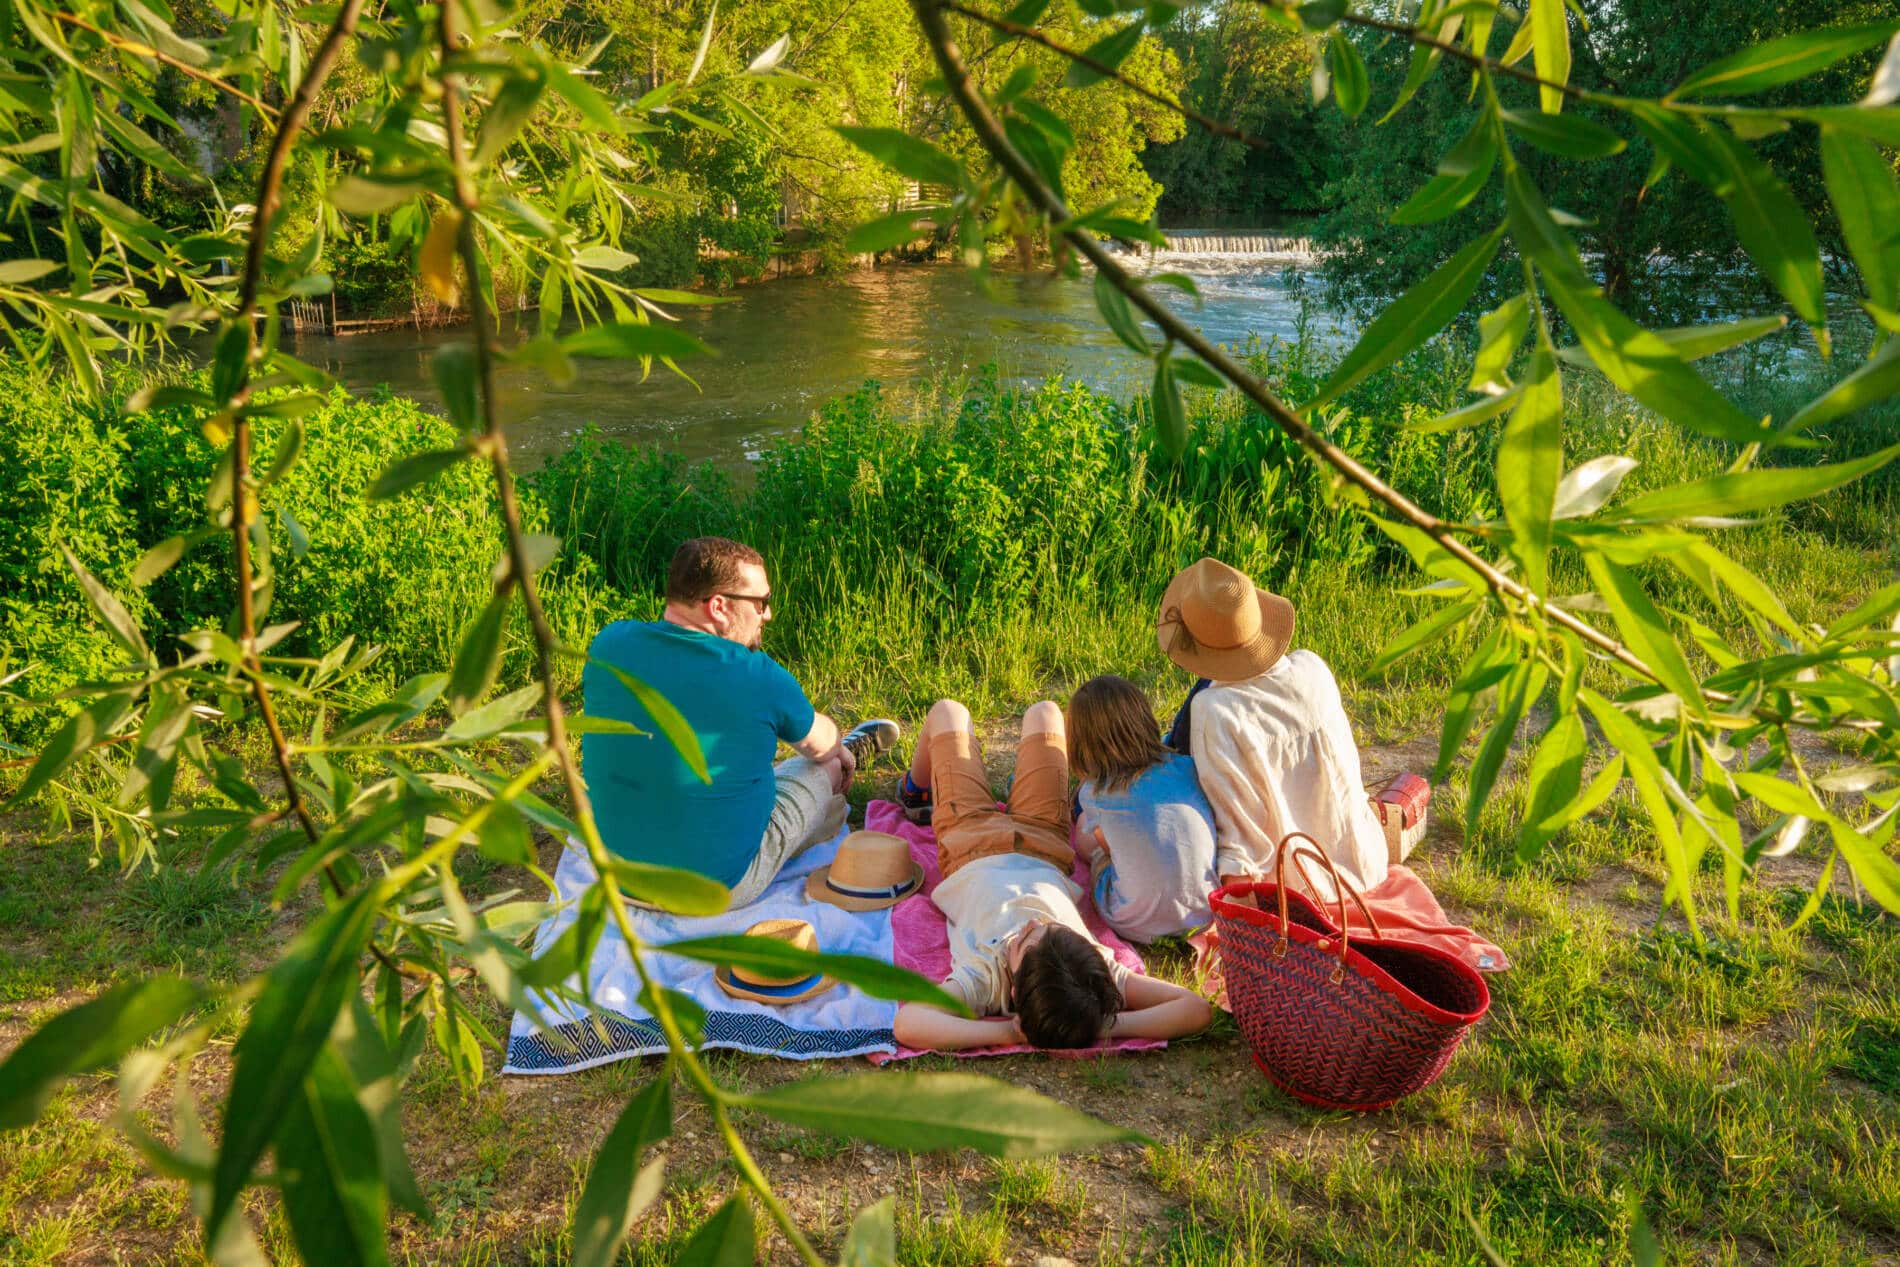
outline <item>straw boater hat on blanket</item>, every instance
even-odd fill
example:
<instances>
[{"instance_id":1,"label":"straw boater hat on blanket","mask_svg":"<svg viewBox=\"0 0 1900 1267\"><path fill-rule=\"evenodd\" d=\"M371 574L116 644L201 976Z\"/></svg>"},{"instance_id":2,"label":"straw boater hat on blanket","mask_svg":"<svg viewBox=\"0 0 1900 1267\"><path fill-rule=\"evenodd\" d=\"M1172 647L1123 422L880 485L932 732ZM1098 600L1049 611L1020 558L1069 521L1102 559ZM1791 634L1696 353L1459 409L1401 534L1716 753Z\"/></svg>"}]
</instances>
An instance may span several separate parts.
<instances>
[{"instance_id":1,"label":"straw boater hat on blanket","mask_svg":"<svg viewBox=\"0 0 1900 1267\"><path fill-rule=\"evenodd\" d=\"M720 989L732 996L761 1003L782 1006L806 1000L833 987L837 983L833 978L819 974L805 974L781 977L739 966L721 965L715 970L715 980ZM756 923L745 930L747 936L777 939L799 949L816 953L819 949L815 932L809 922L793 919L771 919Z\"/></svg>"},{"instance_id":2,"label":"straw boater hat on blanket","mask_svg":"<svg viewBox=\"0 0 1900 1267\"><path fill-rule=\"evenodd\" d=\"M809 875L805 891L810 898L855 912L885 909L920 889L924 876L922 866L912 858L906 840L890 833L860 830L848 834L840 844L833 862Z\"/></svg>"},{"instance_id":3,"label":"straw boater hat on blanket","mask_svg":"<svg viewBox=\"0 0 1900 1267\"><path fill-rule=\"evenodd\" d=\"M1163 595L1157 629L1158 646L1173 662L1196 675L1219 682L1241 682L1263 673L1286 653L1294 630L1294 607L1288 599L1255 586L1247 575L1212 558L1203 558L1176 575Z\"/></svg>"}]
</instances>

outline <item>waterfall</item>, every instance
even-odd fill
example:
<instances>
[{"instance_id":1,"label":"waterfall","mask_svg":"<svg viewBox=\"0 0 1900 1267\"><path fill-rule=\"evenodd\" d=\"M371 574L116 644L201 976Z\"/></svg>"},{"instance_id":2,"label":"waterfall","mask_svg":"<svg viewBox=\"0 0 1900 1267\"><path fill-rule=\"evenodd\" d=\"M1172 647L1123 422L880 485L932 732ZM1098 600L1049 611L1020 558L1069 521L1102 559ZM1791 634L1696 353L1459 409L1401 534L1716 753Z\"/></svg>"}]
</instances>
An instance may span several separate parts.
<instances>
[{"instance_id":1,"label":"waterfall","mask_svg":"<svg viewBox=\"0 0 1900 1267\"><path fill-rule=\"evenodd\" d=\"M1163 229L1167 243L1166 250L1173 252L1202 253L1301 255L1312 255L1312 246L1308 238L1276 235L1262 230L1234 229Z\"/></svg>"}]
</instances>

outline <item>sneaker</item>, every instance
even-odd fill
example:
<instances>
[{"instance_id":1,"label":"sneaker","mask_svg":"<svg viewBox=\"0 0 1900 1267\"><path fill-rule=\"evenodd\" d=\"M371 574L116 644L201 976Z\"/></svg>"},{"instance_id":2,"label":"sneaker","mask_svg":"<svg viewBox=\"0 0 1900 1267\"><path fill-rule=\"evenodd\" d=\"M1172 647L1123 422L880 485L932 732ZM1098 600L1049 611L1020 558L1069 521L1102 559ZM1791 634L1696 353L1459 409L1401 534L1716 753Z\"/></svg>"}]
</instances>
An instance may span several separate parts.
<instances>
[{"instance_id":1,"label":"sneaker","mask_svg":"<svg viewBox=\"0 0 1900 1267\"><path fill-rule=\"evenodd\" d=\"M933 807L930 787L918 788L913 783L907 770L900 779L897 790L897 801L910 822L929 827L932 822Z\"/></svg>"},{"instance_id":2,"label":"sneaker","mask_svg":"<svg viewBox=\"0 0 1900 1267\"><path fill-rule=\"evenodd\" d=\"M871 719L859 723L843 736L841 744L850 751L860 768L868 767L877 756L892 749L900 738L901 730L896 722L884 719Z\"/></svg>"}]
</instances>

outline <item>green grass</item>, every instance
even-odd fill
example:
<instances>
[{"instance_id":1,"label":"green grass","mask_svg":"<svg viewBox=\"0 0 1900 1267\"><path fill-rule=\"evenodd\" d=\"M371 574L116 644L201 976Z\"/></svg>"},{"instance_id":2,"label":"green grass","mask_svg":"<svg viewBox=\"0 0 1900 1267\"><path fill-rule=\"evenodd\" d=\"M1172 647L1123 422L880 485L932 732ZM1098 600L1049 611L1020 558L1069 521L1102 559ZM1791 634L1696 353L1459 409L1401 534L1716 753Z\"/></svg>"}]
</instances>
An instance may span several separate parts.
<instances>
[{"instance_id":1,"label":"green grass","mask_svg":"<svg viewBox=\"0 0 1900 1267\"><path fill-rule=\"evenodd\" d=\"M1493 979L1493 1009L1439 1083L1386 1112L1365 1117L1307 1109L1263 1082L1231 1027L1158 1056L1095 1062L1013 1058L977 1066L1146 1131L1155 1144L1087 1158L996 1164L866 1149L745 1115L741 1127L807 1227L834 1250L853 1208L896 1192L904 1263L1023 1264L1042 1253L1113 1264L1478 1263L1477 1232L1513 1263L1597 1263L1622 1259L1637 1200L1673 1262L1861 1264L1892 1259L1900 1237L1900 924L1844 896L1830 897L1801 932L1784 930L1806 894L1771 877L1749 891L1738 924L1713 928L1703 953L1657 907L1645 849L1616 801L1534 865L1508 868L1451 828L1458 794L1448 789L1440 825L1419 864L1441 898L1509 949L1514 969ZM432 1053L418 1067L406 1115L411 1155L441 1218L435 1228L397 1218L397 1255L410 1263L555 1264L566 1257L565 1227L589 1159L622 1102L654 1074L654 1062L626 1062L570 1078L496 1080L464 1093ZM110 1126L111 1079L78 1081L35 1128L0 1136L0 1262L199 1262L181 1187L154 1177ZM185 931L154 938L136 885L84 884L85 868L56 869L53 845L16 845L1 856L21 870L59 876L36 894L36 923L8 969L10 1032L63 996L58 961L92 942L94 982L164 964L199 973L217 961ZM694 1223L734 1188L703 1113L682 1096L665 1199L622 1261L668 1263ZM721 1053L712 1063L723 1081L753 1088L854 1066L813 1069ZM282 1224L262 1194L252 1202L267 1247L282 1247ZM207 1104L224 1067L214 1051L194 1067ZM1190 966L1179 948L1164 948L1150 963L1177 980ZM245 954L269 953L269 929L234 933Z\"/></svg>"}]
</instances>

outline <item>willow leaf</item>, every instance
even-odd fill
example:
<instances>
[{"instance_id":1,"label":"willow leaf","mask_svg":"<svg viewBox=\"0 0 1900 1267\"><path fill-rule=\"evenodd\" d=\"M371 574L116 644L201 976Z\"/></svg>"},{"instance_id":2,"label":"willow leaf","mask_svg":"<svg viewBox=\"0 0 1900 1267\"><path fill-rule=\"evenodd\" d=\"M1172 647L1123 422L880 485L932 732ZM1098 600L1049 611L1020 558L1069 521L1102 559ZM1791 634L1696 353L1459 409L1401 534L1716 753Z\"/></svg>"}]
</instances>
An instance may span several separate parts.
<instances>
[{"instance_id":1,"label":"willow leaf","mask_svg":"<svg viewBox=\"0 0 1900 1267\"><path fill-rule=\"evenodd\" d=\"M1824 28L1768 40L1717 61L1689 75L1670 95L1679 99L1711 95L1741 95L1761 91L1807 77L1847 57L1887 40L1900 28L1900 23L1891 22Z\"/></svg>"},{"instance_id":2,"label":"willow leaf","mask_svg":"<svg viewBox=\"0 0 1900 1267\"><path fill-rule=\"evenodd\" d=\"M1479 320L1479 344L1467 390L1480 391L1509 385L1508 367L1529 328L1530 292L1524 291L1512 296Z\"/></svg>"},{"instance_id":3,"label":"willow leaf","mask_svg":"<svg viewBox=\"0 0 1900 1267\"><path fill-rule=\"evenodd\" d=\"M1539 88L1541 109L1555 115L1562 110L1564 94L1559 86L1567 84L1571 63L1571 53L1565 0L1530 0L1528 22L1532 30L1534 64L1539 79L1545 81Z\"/></svg>"},{"instance_id":4,"label":"willow leaf","mask_svg":"<svg viewBox=\"0 0 1900 1267\"><path fill-rule=\"evenodd\" d=\"M1524 862L1533 859L1564 824L1562 816L1579 794L1586 748L1584 728L1579 713L1567 712L1557 717L1540 741L1532 757L1527 777L1526 802L1516 855Z\"/></svg>"},{"instance_id":5,"label":"willow leaf","mask_svg":"<svg viewBox=\"0 0 1900 1267\"><path fill-rule=\"evenodd\" d=\"M1825 296L1819 245L1808 217L1780 177L1745 144L1720 128L1705 129L1726 178L1719 191L1734 221L1738 238L1754 263L1804 320L1820 332L1826 328Z\"/></svg>"},{"instance_id":6,"label":"willow leaf","mask_svg":"<svg viewBox=\"0 0 1900 1267\"><path fill-rule=\"evenodd\" d=\"M1552 518L1558 520L1581 518L1592 514L1608 501L1627 474L1639 464L1635 459L1622 455L1610 454L1591 459L1566 472L1557 489Z\"/></svg>"},{"instance_id":7,"label":"willow leaf","mask_svg":"<svg viewBox=\"0 0 1900 1267\"><path fill-rule=\"evenodd\" d=\"M1579 692L1579 699L1589 710L1612 747L1622 755L1624 766L1650 818L1670 876L1673 893L1682 906L1693 935L1700 936L1688 861L1672 806L1665 788L1666 776L1649 737L1634 719L1613 703L1587 687Z\"/></svg>"},{"instance_id":8,"label":"willow leaf","mask_svg":"<svg viewBox=\"0 0 1900 1267\"><path fill-rule=\"evenodd\" d=\"M1541 692L1549 674L1541 663L1527 660L1519 663L1512 671L1509 680L1499 688L1498 714L1480 746L1469 771L1465 810L1465 830L1468 837L1476 834L1479 821L1517 730L1530 705Z\"/></svg>"},{"instance_id":9,"label":"willow leaf","mask_svg":"<svg viewBox=\"0 0 1900 1267\"><path fill-rule=\"evenodd\" d=\"M1310 411L1343 393L1374 372L1396 362L1446 326L1467 301L1495 257L1505 230L1500 226L1459 250L1450 260L1390 304L1367 329L1305 410Z\"/></svg>"},{"instance_id":10,"label":"willow leaf","mask_svg":"<svg viewBox=\"0 0 1900 1267\"><path fill-rule=\"evenodd\" d=\"M673 1114L670 1091L671 1067L664 1069L627 1103L596 1155L573 1217L573 1267L606 1267L617 1258L633 1220L658 1197L662 1188L664 1157L652 1157L642 1163L642 1156L671 1133Z\"/></svg>"},{"instance_id":11,"label":"willow leaf","mask_svg":"<svg viewBox=\"0 0 1900 1267\"><path fill-rule=\"evenodd\" d=\"M1540 346L1534 355L1519 401L1505 425L1497 457L1498 490L1502 511L1514 535L1514 552L1524 570L1525 585L1539 595L1547 589L1551 525L1562 464L1562 385L1556 362L1547 346Z\"/></svg>"},{"instance_id":12,"label":"willow leaf","mask_svg":"<svg viewBox=\"0 0 1900 1267\"><path fill-rule=\"evenodd\" d=\"M1578 288L1558 272L1545 273L1546 287L1571 323L1591 360L1612 382L1671 421L1703 435L1745 443L1774 438L1761 420L1750 418L1685 363L1670 344L1630 320L1590 288Z\"/></svg>"},{"instance_id":13,"label":"willow leaf","mask_svg":"<svg viewBox=\"0 0 1900 1267\"><path fill-rule=\"evenodd\" d=\"M1821 155L1826 186L1850 253L1860 271L1867 296L1873 303L1889 309L1900 307L1900 237L1895 237L1895 226L1900 224L1900 193L1893 170L1873 144L1831 125L1821 128Z\"/></svg>"},{"instance_id":14,"label":"willow leaf","mask_svg":"<svg viewBox=\"0 0 1900 1267\"><path fill-rule=\"evenodd\" d=\"M1788 422L1788 430L1798 431L1819 426L1876 403L1900 392L1900 340L1889 339L1879 352L1821 396L1801 408Z\"/></svg>"},{"instance_id":15,"label":"willow leaf","mask_svg":"<svg viewBox=\"0 0 1900 1267\"><path fill-rule=\"evenodd\" d=\"M1608 603L1619 630L1632 651L1651 669L1659 683L1679 697L1685 708L1706 717L1706 705L1698 682L1654 602L1630 574L1598 553L1585 553L1585 562L1598 594Z\"/></svg>"},{"instance_id":16,"label":"willow leaf","mask_svg":"<svg viewBox=\"0 0 1900 1267\"><path fill-rule=\"evenodd\" d=\"M1863 457L1840 463L1808 467L1758 469L1724 474L1643 494L1622 507L1622 515L1631 520L1664 521L1749 514L1819 495L1877 470L1900 455L1900 444Z\"/></svg>"},{"instance_id":17,"label":"willow leaf","mask_svg":"<svg viewBox=\"0 0 1900 1267\"><path fill-rule=\"evenodd\" d=\"M1143 1139L1138 1132L1098 1120L1029 1089L979 1075L963 1073L919 1074L880 1073L788 1083L742 1097L734 1096L734 1102L778 1120L915 1152L938 1151L972 1147L989 1156L1013 1160Z\"/></svg>"},{"instance_id":18,"label":"willow leaf","mask_svg":"<svg viewBox=\"0 0 1900 1267\"><path fill-rule=\"evenodd\" d=\"M1481 118L1441 160L1434 176L1391 215L1392 222L1401 225L1414 225L1438 221L1466 206L1489 181L1497 156L1496 141L1488 120Z\"/></svg>"},{"instance_id":19,"label":"willow leaf","mask_svg":"<svg viewBox=\"0 0 1900 1267\"><path fill-rule=\"evenodd\" d=\"M249 1023L233 1049L235 1063L224 1119L224 1136L215 1167L214 1192L206 1222L208 1239L215 1239L319 1055L341 1007L358 982L356 965L378 915L381 892L375 885L364 888L305 929L270 971L252 1009Z\"/></svg>"}]
</instances>

